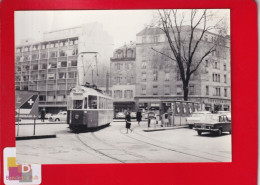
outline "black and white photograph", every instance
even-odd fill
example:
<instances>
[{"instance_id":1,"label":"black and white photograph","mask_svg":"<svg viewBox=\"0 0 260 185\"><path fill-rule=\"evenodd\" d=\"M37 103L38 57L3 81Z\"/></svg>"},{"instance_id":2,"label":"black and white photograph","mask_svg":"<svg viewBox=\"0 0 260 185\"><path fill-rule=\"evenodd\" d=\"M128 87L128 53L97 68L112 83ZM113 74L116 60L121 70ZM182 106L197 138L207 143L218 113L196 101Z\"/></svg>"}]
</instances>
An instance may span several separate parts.
<instances>
[{"instance_id":1,"label":"black and white photograph","mask_svg":"<svg viewBox=\"0 0 260 185\"><path fill-rule=\"evenodd\" d=\"M231 88L230 25L230 9L144 9L142 10L95 10L15 11L15 117L16 151L17 163L22 164L102 164L125 163L185 163L208 162L232 162Z\"/></svg>"}]
</instances>

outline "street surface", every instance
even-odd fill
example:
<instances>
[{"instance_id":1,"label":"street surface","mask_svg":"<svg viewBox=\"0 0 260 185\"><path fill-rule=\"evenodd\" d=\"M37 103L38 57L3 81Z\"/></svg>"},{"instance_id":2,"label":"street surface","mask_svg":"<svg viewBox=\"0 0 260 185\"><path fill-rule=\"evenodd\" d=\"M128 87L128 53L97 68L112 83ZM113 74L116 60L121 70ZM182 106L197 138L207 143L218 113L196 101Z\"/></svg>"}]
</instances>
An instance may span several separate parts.
<instances>
[{"instance_id":1,"label":"street surface","mask_svg":"<svg viewBox=\"0 0 260 185\"><path fill-rule=\"evenodd\" d=\"M143 129L147 128L147 121L142 121L140 127L136 122L132 122L132 126L133 132L126 134L125 122L116 120L109 126L94 132L76 133L70 131L67 124L36 124L36 135L44 135L56 134L57 138L25 140L16 141L17 153L17 162L20 164L32 163L51 164L67 164L102 163L158 163L181 162L231 162L231 134L225 133L221 136L215 136L205 133L201 136L198 136L196 131L186 128L149 132L144 132ZM32 135L33 131L33 125L19 125L19 136Z\"/></svg>"}]
</instances>

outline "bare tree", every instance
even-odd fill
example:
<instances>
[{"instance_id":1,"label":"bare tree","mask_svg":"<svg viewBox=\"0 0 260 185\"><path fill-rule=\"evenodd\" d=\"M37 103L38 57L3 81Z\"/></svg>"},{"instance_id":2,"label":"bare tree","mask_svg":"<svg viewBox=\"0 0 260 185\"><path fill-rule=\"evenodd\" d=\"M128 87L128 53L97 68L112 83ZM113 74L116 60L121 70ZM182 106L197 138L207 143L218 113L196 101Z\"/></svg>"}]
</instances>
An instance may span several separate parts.
<instances>
[{"instance_id":1,"label":"bare tree","mask_svg":"<svg viewBox=\"0 0 260 185\"><path fill-rule=\"evenodd\" d=\"M189 92L189 84L191 77L199 68L199 67L206 57L215 51L220 39L217 36L221 34L215 34L217 35L214 40L214 42L205 43L203 39L205 39L205 35L210 31L221 29L219 28L219 24L223 20L221 19L216 23L212 26L213 15L206 10L189 10L189 14L186 14L188 10L184 11L172 10L158 10L158 17L156 26L160 28L165 33L170 50L170 54L164 50L160 50L152 46L151 49L160 54L166 57L170 60L177 63L178 68L180 75L182 81L183 87L184 100L187 101ZM223 35L224 32L220 32L222 33L221 38L224 38Z\"/></svg>"}]
</instances>

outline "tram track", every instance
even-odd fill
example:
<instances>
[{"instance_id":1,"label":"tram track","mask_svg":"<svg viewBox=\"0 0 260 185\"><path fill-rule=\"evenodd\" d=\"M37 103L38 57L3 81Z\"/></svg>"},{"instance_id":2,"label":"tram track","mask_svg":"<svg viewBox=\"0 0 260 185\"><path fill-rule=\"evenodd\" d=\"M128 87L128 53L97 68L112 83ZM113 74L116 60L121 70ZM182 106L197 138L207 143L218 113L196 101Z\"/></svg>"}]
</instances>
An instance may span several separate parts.
<instances>
[{"instance_id":1,"label":"tram track","mask_svg":"<svg viewBox=\"0 0 260 185\"><path fill-rule=\"evenodd\" d=\"M103 152L92 147L85 142L80 138L79 133L75 133L76 138L85 146L89 149L90 149L101 155L106 157L112 159L121 163L125 163L125 162L109 155Z\"/></svg>"},{"instance_id":2,"label":"tram track","mask_svg":"<svg viewBox=\"0 0 260 185\"><path fill-rule=\"evenodd\" d=\"M226 158L230 158L229 157L221 155L213 154L211 153L198 150L194 150L194 149L192 150L203 153L214 156ZM148 137L136 132L133 133L144 138L152 140L156 142L160 142L160 141L150 137ZM171 145L179 147L182 147L184 149L190 149L190 148L174 144L168 143L167 144L167 145ZM139 127L137 126L135 127L133 128L135 128Z\"/></svg>"},{"instance_id":3,"label":"tram track","mask_svg":"<svg viewBox=\"0 0 260 185\"><path fill-rule=\"evenodd\" d=\"M223 161L216 160L209 158L193 154L192 154L185 152L170 148L169 148L162 146L152 143L139 139L133 137L129 135L125 134L122 132L122 128L120 128L119 131L121 134L127 137L140 142L153 146L157 147L158 148L164 149L170 151L182 154L189 156L195 157L208 160L215 162L221 162ZM139 126L136 126L132 128L132 131L134 131L134 129L138 127ZM137 134L135 132L133 133Z\"/></svg>"}]
</instances>

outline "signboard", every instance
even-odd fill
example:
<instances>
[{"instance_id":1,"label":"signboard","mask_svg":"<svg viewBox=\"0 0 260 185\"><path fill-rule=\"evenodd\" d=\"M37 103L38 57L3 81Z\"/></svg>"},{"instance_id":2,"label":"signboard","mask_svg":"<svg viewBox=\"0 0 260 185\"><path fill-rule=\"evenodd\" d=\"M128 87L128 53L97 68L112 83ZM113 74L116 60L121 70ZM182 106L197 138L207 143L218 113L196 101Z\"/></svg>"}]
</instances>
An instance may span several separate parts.
<instances>
[{"instance_id":1,"label":"signboard","mask_svg":"<svg viewBox=\"0 0 260 185\"><path fill-rule=\"evenodd\" d=\"M26 117L31 117L38 116L39 98L39 97L38 93L25 91L16 91L15 94L15 102L16 116L18 113L21 118Z\"/></svg>"}]
</instances>

